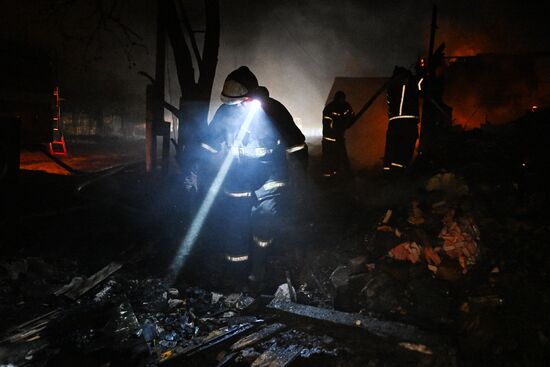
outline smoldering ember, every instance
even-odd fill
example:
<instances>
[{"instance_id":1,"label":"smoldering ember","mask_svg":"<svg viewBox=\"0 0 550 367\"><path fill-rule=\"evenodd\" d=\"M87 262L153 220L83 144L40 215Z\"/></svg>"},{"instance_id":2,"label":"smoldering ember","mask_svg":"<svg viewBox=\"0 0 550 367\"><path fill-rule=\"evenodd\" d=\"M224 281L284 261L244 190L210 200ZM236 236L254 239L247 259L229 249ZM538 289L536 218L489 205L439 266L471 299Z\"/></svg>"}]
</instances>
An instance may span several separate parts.
<instances>
[{"instance_id":1,"label":"smoldering ember","mask_svg":"<svg viewBox=\"0 0 550 367\"><path fill-rule=\"evenodd\" d=\"M41 366L548 366L550 358L550 187L546 180L550 165L550 30L543 2L479 0L308 1L75 0L23 1L5 0L0 19L0 367Z\"/></svg>"}]
</instances>

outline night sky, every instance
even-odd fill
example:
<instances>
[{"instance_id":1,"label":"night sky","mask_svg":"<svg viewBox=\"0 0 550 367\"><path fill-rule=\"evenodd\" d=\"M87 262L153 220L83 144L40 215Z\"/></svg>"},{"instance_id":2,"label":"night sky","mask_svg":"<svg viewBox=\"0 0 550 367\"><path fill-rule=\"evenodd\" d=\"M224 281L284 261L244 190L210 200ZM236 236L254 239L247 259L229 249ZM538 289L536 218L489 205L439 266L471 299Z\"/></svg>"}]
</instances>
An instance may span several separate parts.
<instances>
[{"instance_id":1,"label":"night sky","mask_svg":"<svg viewBox=\"0 0 550 367\"><path fill-rule=\"evenodd\" d=\"M308 127L318 125L321 111L336 76L388 76L395 65L411 66L427 49L433 1L401 1L319 0L289 1L242 0L238 1L221 1L221 38L218 68L211 110L219 104L218 94L225 76L239 65L248 65L257 75L260 83L268 87L274 97L282 101L296 117L300 117ZM116 21L106 23L89 43L90 38L97 26L96 0L81 0L23 1L3 0L4 10L0 15L1 38L7 41L40 46L47 49L57 63L59 83L70 91L78 88L83 82L101 85L115 80L136 97L130 103L138 104L146 81L136 73L141 70L154 74L155 3L147 0L125 1L103 0L104 9L115 3ZM482 52L515 53L550 50L549 23L541 1L467 1L439 1L439 28L435 45L446 41L448 55L470 55ZM176 104L179 96L172 56L168 54L167 98ZM190 18L196 21L195 28L200 29L202 2L186 1ZM125 35L125 26L132 31Z\"/></svg>"}]
</instances>

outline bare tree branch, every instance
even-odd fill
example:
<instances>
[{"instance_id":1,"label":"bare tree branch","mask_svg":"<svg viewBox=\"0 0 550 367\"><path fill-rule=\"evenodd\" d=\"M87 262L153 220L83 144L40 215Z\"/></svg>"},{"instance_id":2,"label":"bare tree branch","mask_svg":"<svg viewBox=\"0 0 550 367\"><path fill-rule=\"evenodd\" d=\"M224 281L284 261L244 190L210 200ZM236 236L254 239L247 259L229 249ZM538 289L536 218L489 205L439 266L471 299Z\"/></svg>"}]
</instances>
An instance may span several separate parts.
<instances>
[{"instance_id":1,"label":"bare tree branch","mask_svg":"<svg viewBox=\"0 0 550 367\"><path fill-rule=\"evenodd\" d=\"M52 0L46 18L60 27L60 33L62 37L83 44L84 48L83 56L86 60L90 56L98 58L104 48L104 40L108 37L114 39L125 54L129 67L134 66L133 52L138 47L148 51L142 36L128 25L122 18L124 2L119 0ZM91 11L83 10L83 4L91 5ZM65 19L77 19L72 24Z\"/></svg>"},{"instance_id":2,"label":"bare tree branch","mask_svg":"<svg viewBox=\"0 0 550 367\"><path fill-rule=\"evenodd\" d=\"M194 98L195 90L195 74L190 53L184 35L175 5L173 0L159 0L163 6L163 12L165 10L166 28L173 51L176 63L177 74L181 89L182 94L182 98Z\"/></svg>"},{"instance_id":3,"label":"bare tree branch","mask_svg":"<svg viewBox=\"0 0 550 367\"><path fill-rule=\"evenodd\" d=\"M205 13L206 30L203 51L203 61L200 65L200 75L198 84L204 99L210 100L211 92L216 72L219 48L220 26L220 15L219 0L205 0Z\"/></svg>"}]
</instances>

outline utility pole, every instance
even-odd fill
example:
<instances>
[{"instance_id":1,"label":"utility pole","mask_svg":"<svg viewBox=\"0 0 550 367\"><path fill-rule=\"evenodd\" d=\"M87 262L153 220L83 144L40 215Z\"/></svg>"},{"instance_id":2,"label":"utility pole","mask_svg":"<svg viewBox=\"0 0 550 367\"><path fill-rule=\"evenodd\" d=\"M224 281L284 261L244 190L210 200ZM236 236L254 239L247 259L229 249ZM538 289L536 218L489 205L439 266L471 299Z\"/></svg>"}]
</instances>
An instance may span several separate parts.
<instances>
[{"instance_id":1,"label":"utility pole","mask_svg":"<svg viewBox=\"0 0 550 367\"><path fill-rule=\"evenodd\" d=\"M438 27L437 26L437 6L433 4L432 15L431 25L430 36L429 46L428 63L428 69L430 74L434 72L433 67L433 57L435 38L435 34Z\"/></svg>"},{"instance_id":2,"label":"utility pole","mask_svg":"<svg viewBox=\"0 0 550 367\"><path fill-rule=\"evenodd\" d=\"M435 71L435 67L433 58L435 38L437 28L437 8L435 4L432 9L432 16L430 34L429 47L427 65L427 71L424 82L424 95L422 109L421 129L419 147L420 145L420 154L426 154L429 150L432 143L434 132L434 122L430 121L428 111L431 107L429 102L430 98L430 89L433 84L433 78Z\"/></svg>"}]
</instances>

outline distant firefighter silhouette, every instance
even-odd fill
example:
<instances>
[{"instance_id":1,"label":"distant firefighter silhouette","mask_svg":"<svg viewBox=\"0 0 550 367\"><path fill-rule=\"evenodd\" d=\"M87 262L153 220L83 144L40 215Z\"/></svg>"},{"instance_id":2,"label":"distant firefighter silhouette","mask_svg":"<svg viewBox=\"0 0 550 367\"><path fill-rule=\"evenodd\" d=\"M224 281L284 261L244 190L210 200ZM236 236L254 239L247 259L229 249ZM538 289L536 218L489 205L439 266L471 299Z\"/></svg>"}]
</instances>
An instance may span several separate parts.
<instances>
[{"instance_id":1,"label":"distant firefighter silhouette","mask_svg":"<svg viewBox=\"0 0 550 367\"><path fill-rule=\"evenodd\" d=\"M354 121L354 113L352 108L346 100L345 94L341 91L337 91L334 96L332 101L326 105L323 111L323 127L322 150L324 170L322 174L326 177L331 177L335 175L351 175L351 170L345 144L345 131L350 128Z\"/></svg>"}]
</instances>

